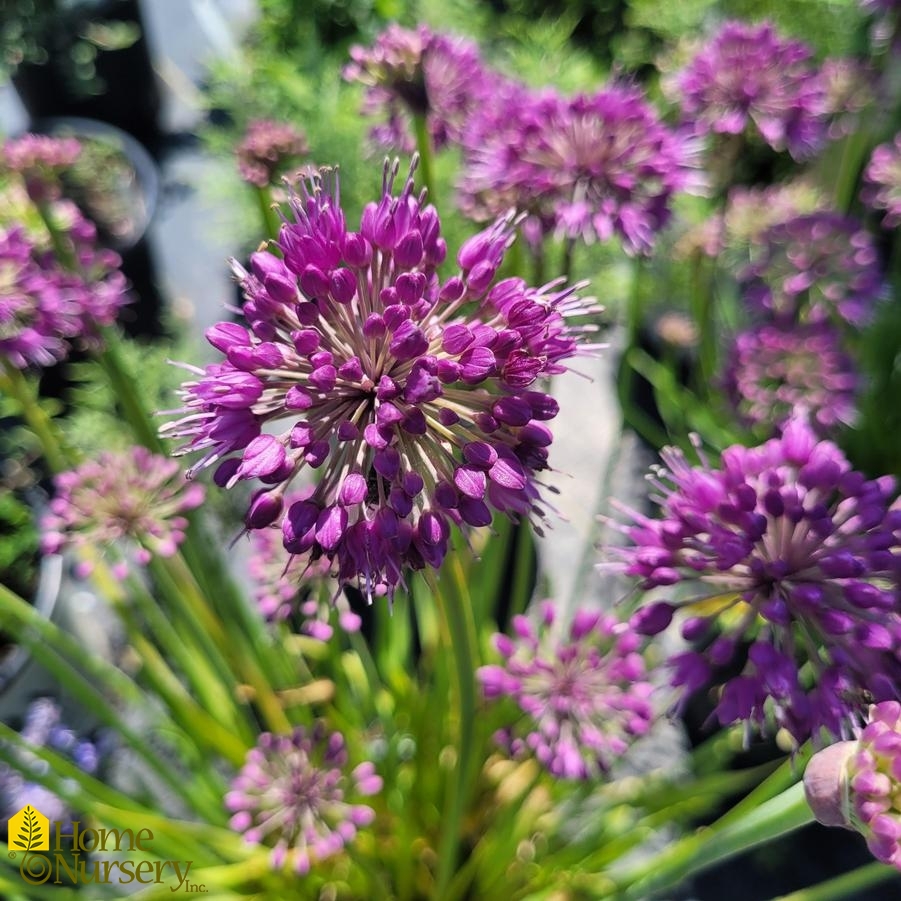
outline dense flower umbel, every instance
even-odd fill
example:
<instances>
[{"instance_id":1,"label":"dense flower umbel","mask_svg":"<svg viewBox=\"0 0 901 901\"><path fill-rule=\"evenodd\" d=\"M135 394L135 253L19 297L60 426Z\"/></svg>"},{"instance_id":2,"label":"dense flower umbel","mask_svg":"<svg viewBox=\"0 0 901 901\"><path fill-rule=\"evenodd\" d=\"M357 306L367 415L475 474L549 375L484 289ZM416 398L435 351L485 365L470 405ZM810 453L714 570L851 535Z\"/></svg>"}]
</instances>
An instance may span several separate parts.
<instances>
[{"instance_id":1,"label":"dense flower umbel","mask_svg":"<svg viewBox=\"0 0 901 901\"><path fill-rule=\"evenodd\" d=\"M381 790L382 782L371 763L365 761L347 773L348 757L343 736L336 732L330 734L320 721L310 731L298 726L290 736L263 733L255 747L249 751L244 766L232 782L223 802L232 815L230 825L252 844L273 843L272 866L280 870L287 862L300 874L306 874L315 862L340 852L355 836L359 828L372 822L375 813L370 807L352 802L355 797L373 795Z\"/></svg>"},{"instance_id":2,"label":"dense flower umbel","mask_svg":"<svg viewBox=\"0 0 901 901\"><path fill-rule=\"evenodd\" d=\"M344 78L367 85L362 112L368 116L385 116L387 121L371 130L374 140L387 148L411 152L416 145L411 126L411 116L424 116L432 144L437 149L460 140L472 111L489 97L489 79L484 70L477 45L462 38L434 33L424 24L411 31L393 23L379 35L371 49L356 45L350 51L352 62L344 68Z\"/></svg>"},{"instance_id":3,"label":"dense flower umbel","mask_svg":"<svg viewBox=\"0 0 901 901\"><path fill-rule=\"evenodd\" d=\"M523 717L496 737L512 754L533 754L554 776L572 779L588 779L606 771L636 737L647 733L654 713L649 699L653 688L646 680L645 664L638 650L641 638L626 624L595 611L581 610L575 614L565 638L552 632L556 613L551 602L543 603L537 628L525 616L514 617L515 639L503 634L494 635L494 645L504 658L504 665L483 666L476 672L487 699L509 696L522 709Z\"/></svg>"},{"instance_id":4,"label":"dense flower umbel","mask_svg":"<svg viewBox=\"0 0 901 901\"><path fill-rule=\"evenodd\" d=\"M255 120L249 123L246 133L236 149L238 169L242 179L252 185L264 188L272 183L277 173L292 164L307 153L309 149L305 135L290 124L269 120Z\"/></svg>"},{"instance_id":5,"label":"dense flower umbel","mask_svg":"<svg viewBox=\"0 0 901 901\"><path fill-rule=\"evenodd\" d=\"M665 126L637 88L613 86L596 94L564 98L552 92L531 93L520 89L511 102L487 104L483 115L490 117L491 125L472 124L476 139L469 142L461 187L463 209L495 215L512 204L536 219L547 230L589 242L619 237L628 252L645 252L651 249L656 235L669 220L671 199L677 191L698 189L701 180L694 166L694 143Z\"/></svg>"},{"instance_id":6,"label":"dense flower umbel","mask_svg":"<svg viewBox=\"0 0 901 901\"><path fill-rule=\"evenodd\" d=\"M823 211L800 216L775 225L766 231L762 237L753 262L739 275L744 298L750 308L779 320L794 322L819 322L827 320L861 326L871 318L875 304L883 294L884 282L873 237L854 220L833 212Z\"/></svg>"},{"instance_id":7,"label":"dense flower umbel","mask_svg":"<svg viewBox=\"0 0 901 901\"><path fill-rule=\"evenodd\" d=\"M865 185L861 193L862 198L872 209L885 210L884 223L886 227L893 228L901 224L901 132L892 143L883 144L874 149L864 176Z\"/></svg>"},{"instance_id":8,"label":"dense flower umbel","mask_svg":"<svg viewBox=\"0 0 901 901\"><path fill-rule=\"evenodd\" d=\"M37 203L53 199L59 195L58 176L75 163L81 152L81 145L77 139L35 134L27 134L18 138L7 140L3 148L1 161L3 167L20 175L24 181L29 194Z\"/></svg>"},{"instance_id":9,"label":"dense flower umbel","mask_svg":"<svg viewBox=\"0 0 901 901\"><path fill-rule=\"evenodd\" d=\"M831 826L840 825L856 829L863 834L872 853L880 861L901 870L901 704L895 701L885 701L870 708L869 720L856 741L848 741L833 745L815 754L805 771L804 782L807 799L818 821Z\"/></svg>"},{"instance_id":10,"label":"dense flower umbel","mask_svg":"<svg viewBox=\"0 0 901 901\"><path fill-rule=\"evenodd\" d=\"M392 197L395 169L386 171L383 197L365 208L359 232L348 232L339 202L336 174L328 170L312 176L290 203L295 219L283 225L277 244L283 258L270 251L253 254L250 273L235 267L248 300L243 309L251 329L222 322L208 331L208 339L228 357L183 386L184 416L164 429L188 440L183 450L203 453L193 470L219 462L215 478L221 486L259 477L265 486L255 497L245 520L250 529L280 521L288 551L331 560L340 582L357 580L367 597L393 591L407 568L438 567L447 553L450 523L488 526L494 509L518 517L542 512L533 474L545 468L552 435L545 424L557 414L557 402L535 387L536 379L564 370L564 361L577 352L577 334L564 317L586 311L586 304L556 282L535 290L518 279L494 280L514 227L509 217L467 241L458 253L459 274L441 283L435 270L447 254L436 211L413 192L412 178ZM305 467L322 468L321 479L309 499L286 506L283 496L294 478ZM288 420L264 434L263 426Z\"/></svg>"},{"instance_id":11,"label":"dense flower umbel","mask_svg":"<svg viewBox=\"0 0 901 901\"><path fill-rule=\"evenodd\" d=\"M825 86L812 64L812 52L804 43L780 37L771 23L752 24L735 21L726 23L685 69L675 75L668 87L681 104L683 114L699 134L713 133L736 135L746 132L753 122L765 142L778 151L787 150L797 159L806 158L817 152L824 140L828 107Z\"/></svg>"},{"instance_id":12,"label":"dense flower umbel","mask_svg":"<svg viewBox=\"0 0 901 901\"><path fill-rule=\"evenodd\" d=\"M691 650L674 658L674 684L692 692L714 678L714 668L731 663L749 642L745 672L726 681L715 711L722 724L743 720L763 724L769 714L800 741L824 728L839 735L851 715L863 709L865 696L885 701L897 695L901 681L899 594L898 577L901 572L901 509L889 509L895 482L889 477L871 480L854 471L834 443L818 440L805 422L792 421L778 437L754 449L735 445L723 452L721 469L714 469L704 457L700 466L691 467L681 452L671 448L662 452L665 465L654 480L661 517L655 520L633 512L634 525L623 528L635 546L612 550L623 560L625 573L641 578L644 589L687 583L698 589L687 601L657 602L641 608L633 621L640 631L653 635L666 629L679 605L687 611L682 631L686 640L709 640L703 650Z\"/></svg>"},{"instance_id":13,"label":"dense flower umbel","mask_svg":"<svg viewBox=\"0 0 901 901\"><path fill-rule=\"evenodd\" d=\"M766 325L738 334L727 357L731 361L726 376L727 393L744 421L754 428L765 427L770 435L797 413L806 413L811 424L819 434L826 435L840 425L854 420L857 379L852 360L842 351L838 337L831 326L825 323L817 325Z\"/></svg>"},{"instance_id":14,"label":"dense flower umbel","mask_svg":"<svg viewBox=\"0 0 901 901\"><path fill-rule=\"evenodd\" d=\"M32 365L47 366L66 357L73 341L92 343L96 341L98 328L113 323L120 307L128 301L124 276L117 268L120 261L116 254L96 247L94 226L78 214L70 219L66 236L78 271L64 268L50 250L42 250L18 227L0 233L0 356L19 369Z\"/></svg>"},{"instance_id":15,"label":"dense flower umbel","mask_svg":"<svg viewBox=\"0 0 901 901\"><path fill-rule=\"evenodd\" d=\"M138 544L134 559L144 565L155 555L172 556L182 541L188 523L183 514L203 503L204 491L202 485L186 483L178 463L138 445L123 452L103 452L95 459L87 461L74 470L55 476L56 493L42 522L42 547L46 553L55 553L68 547L104 546L126 538Z\"/></svg>"}]
</instances>

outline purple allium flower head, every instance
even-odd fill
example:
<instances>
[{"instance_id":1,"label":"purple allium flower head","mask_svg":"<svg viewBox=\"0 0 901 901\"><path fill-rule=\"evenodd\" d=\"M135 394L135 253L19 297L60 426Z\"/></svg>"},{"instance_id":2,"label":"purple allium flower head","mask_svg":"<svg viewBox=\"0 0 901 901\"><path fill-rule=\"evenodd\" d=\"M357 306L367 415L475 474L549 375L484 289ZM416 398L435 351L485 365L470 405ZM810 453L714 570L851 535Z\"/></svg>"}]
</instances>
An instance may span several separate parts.
<instances>
[{"instance_id":1,"label":"purple allium flower head","mask_svg":"<svg viewBox=\"0 0 901 901\"><path fill-rule=\"evenodd\" d=\"M59 175L75 163L81 152L81 145L77 139L35 134L26 134L21 137L7 140L0 156L0 164L7 169L18 173L23 178L30 197L40 203L59 197Z\"/></svg>"},{"instance_id":2,"label":"purple allium flower head","mask_svg":"<svg viewBox=\"0 0 901 901\"><path fill-rule=\"evenodd\" d=\"M405 570L439 566L447 551L451 522L476 527L490 524L493 509L516 517L543 514L533 475L546 467L556 402L535 385L540 377L563 371L565 361L578 351L579 332L566 321L592 308L558 281L535 290L516 278L496 282L496 274L513 234L510 216L465 242L458 253L459 273L441 282L436 270L447 254L437 212L414 192L411 174L396 197L392 194L397 167L387 167L382 197L364 208L359 231L348 231L338 197L337 175L329 169L311 176L291 202L294 219L283 224L275 252L254 253L250 273L235 267L248 300L243 310L251 329L230 322L217 325L206 334L228 360L197 371L198 379L183 385L184 416L163 429L188 441L181 451L202 453L192 472L217 462L216 483L230 486L243 479L260 479L266 488L256 496L245 520L249 529L280 522L287 551L330 559L341 583L357 581L367 597L393 592ZM295 476L306 467L322 470L318 485L309 499L286 506L284 495Z\"/></svg>"},{"instance_id":3,"label":"purple allium flower head","mask_svg":"<svg viewBox=\"0 0 901 901\"><path fill-rule=\"evenodd\" d=\"M861 198L872 209L885 210L884 225L888 228L894 228L901 224L901 132L894 137L893 143L885 143L875 148L865 171L864 178L865 185L861 192Z\"/></svg>"},{"instance_id":4,"label":"purple allium flower head","mask_svg":"<svg viewBox=\"0 0 901 901\"><path fill-rule=\"evenodd\" d=\"M695 142L665 126L637 88L613 86L592 95L580 95L567 99L551 92L532 93L521 90L513 103L486 105L484 114L492 123L473 125L474 138L469 141L460 188L462 208L470 214L497 215L512 206L533 216L545 231L554 229L558 234L591 242L619 236L626 250L633 253L650 251L656 235L669 220L671 199L677 191L696 190L702 185L695 164Z\"/></svg>"},{"instance_id":5,"label":"purple allium flower head","mask_svg":"<svg viewBox=\"0 0 901 901\"><path fill-rule=\"evenodd\" d=\"M346 632L358 631L361 625L360 617L351 610L347 601L340 595L331 603L321 601L323 583L329 575L330 565L326 557L312 561L309 554L293 555L284 549L281 529L274 525L251 531L250 538L252 546L249 564L249 572L258 609L269 622L287 621L296 611L304 618L299 631L326 642L333 633L330 621L336 609L339 626ZM285 501L287 507L304 501L312 494L310 490L292 493Z\"/></svg>"},{"instance_id":6,"label":"purple allium flower head","mask_svg":"<svg viewBox=\"0 0 901 901\"><path fill-rule=\"evenodd\" d=\"M50 698L40 697L31 702L25 712L23 725L19 733L23 741L34 748L47 748L70 759L85 772L91 774L97 770L99 759L97 749L92 742L79 736L63 724L59 705ZM28 803L38 809L52 821L58 820L67 824L71 819L71 814L63 800L40 784L30 781L29 774L44 769L45 764L25 749L11 748L11 753L16 762L16 767L0 761L0 822L4 822Z\"/></svg>"},{"instance_id":7,"label":"purple allium flower head","mask_svg":"<svg viewBox=\"0 0 901 901\"><path fill-rule=\"evenodd\" d=\"M72 342L96 343L98 327L113 324L120 307L128 301L125 279L118 269L119 259L114 253L96 248L94 227L80 216L71 219L67 237L78 271L62 267L52 251L39 249L20 227L0 232L0 356L19 369L32 365L48 366L67 357Z\"/></svg>"},{"instance_id":8,"label":"purple allium flower head","mask_svg":"<svg viewBox=\"0 0 901 901\"><path fill-rule=\"evenodd\" d=\"M770 22L755 24L733 21L725 23L685 69L675 75L668 87L681 104L684 116L699 134L743 134L753 124L768 145L779 151L787 149L797 160L816 154L825 139L827 100L823 82L812 64L812 52L804 43L781 37Z\"/></svg>"},{"instance_id":9,"label":"purple allium flower head","mask_svg":"<svg viewBox=\"0 0 901 901\"><path fill-rule=\"evenodd\" d=\"M644 590L686 583L698 590L686 601L662 601L641 607L632 622L644 634L661 633L679 607L685 607L684 637L689 640L710 639L705 649L689 651L673 659L673 683L690 692L710 682L714 668L728 664L749 644L744 672L725 681L715 712L723 725L742 720L763 725L771 715L800 742L824 728L837 736L867 698L893 699L901 682L901 622L898 581L901 570L901 508L889 508L895 487L892 477L870 480L853 470L839 449L829 441L820 441L805 423L796 419L785 426L782 435L752 449L734 445L723 452L721 468L715 468L702 456L701 466L691 466L679 450L669 448L662 453L664 464L653 481L661 517L654 519L632 512L633 525L622 528L634 546L610 549L627 575L639 577Z\"/></svg>"},{"instance_id":10,"label":"purple allium flower head","mask_svg":"<svg viewBox=\"0 0 901 901\"><path fill-rule=\"evenodd\" d=\"M763 234L754 259L739 275L745 301L751 309L764 313L767 317L792 322L820 322L828 320L860 327L872 317L874 306L883 294L884 280L878 261L878 253L872 236L854 220L833 212L823 211L793 218L773 226Z\"/></svg>"},{"instance_id":11,"label":"purple allium flower head","mask_svg":"<svg viewBox=\"0 0 901 901\"><path fill-rule=\"evenodd\" d=\"M543 603L537 628L524 615L513 618L514 639L502 633L494 636L495 646L505 660L503 665L482 666L477 673L486 699L508 696L522 709L522 719L496 736L514 755L531 754L557 778L588 779L607 771L635 738L646 733L652 723L651 685L646 679L645 663L639 651L640 637L626 624L595 611L582 610L575 613L566 638L553 633L555 611L552 602Z\"/></svg>"},{"instance_id":12,"label":"purple allium flower head","mask_svg":"<svg viewBox=\"0 0 901 901\"><path fill-rule=\"evenodd\" d=\"M828 323L807 326L768 324L740 333L735 339L728 357L730 362L726 375L726 391L743 420L754 429L765 428L772 434L797 413L806 414L812 427L821 435L827 435L840 425L852 423L856 414L855 397L858 381L852 360L841 348L837 334Z\"/></svg>"},{"instance_id":13,"label":"purple allium flower head","mask_svg":"<svg viewBox=\"0 0 901 901\"><path fill-rule=\"evenodd\" d=\"M390 149L411 152L416 148L410 117L424 116L433 146L437 149L461 140L470 114L488 97L490 79L484 70L478 47L472 42L458 37L435 33L423 24L412 30L393 24L378 36L373 47L368 49L356 44L350 51L352 62L345 67L343 75L347 80L359 82L366 86L363 110L365 116L385 116L387 121L372 130L372 137L377 143Z\"/></svg>"},{"instance_id":14,"label":"purple allium flower head","mask_svg":"<svg viewBox=\"0 0 901 901\"><path fill-rule=\"evenodd\" d=\"M825 825L850 827L862 833L872 854L881 862L901 870L901 705L896 701L885 701L870 707L868 721L856 739L832 745L815 754L807 766L804 777L805 794L817 820Z\"/></svg>"},{"instance_id":15,"label":"purple allium flower head","mask_svg":"<svg viewBox=\"0 0 901 901\"><path fill-rule=\"evenodd\" d=\"M826 95L826 106L830 119L828 134L830 139L835 140L842 138L857 129L859 116L875 99L875 91L876 77L872 67L851 58L829 58L824 61L820 69L820 75Z\"/></svg>"},{"instance_id":16,"label":"purple allium flower head","mask_svg":"<svg viewBox=\"0 0 901 901\"><path fill-rule=\"evenodd\" d=\"M252 185L264 188L272 183L277 173L296 162L298 158L308 153L309 149L305 135L291 124L270 120L254 120L249 123L245 134L235 151L240 175L243 180Z\"/></svg>"},{"instance_id":17,"label":"purple allium flower head","mask_svg":"<svg viewBox=\"0 0 901 901\"><path fill-rule=\"evenodd\" d=\"M341 733L327 731L320 721L309 730L298 726L290 736L263 733L255 747L249 751L244 766L232 782L223 802L231 815L230 826L252 844L273 844L272 867L280 870L288 861L299 874L306 874L315 862L340 852L355 836L359 828L371 824L375 814L371 807L354 802L357 797L378 794L383 784L371 763L365 761L348 773L348 753Z\"/></svg>"},{"instance_id":18,"label":"purple allium flower head","mask_svg":"<svg viewBox=\"0 0 901 901\"><path fill-rule=\"evenodd\" d=\"M139 545L134 556L138 563L145 564L154 556L173 556L182 540L188 523L183 514L201 505L204 495L204 487L195 483L187 483L178 463L138 445L123 452L104 452L73 470L57 475L54 480L56 493L42 522L42 548L47 553L55 553L69 547L101 546L127 539Z\"/></svg>"}]
</instances>

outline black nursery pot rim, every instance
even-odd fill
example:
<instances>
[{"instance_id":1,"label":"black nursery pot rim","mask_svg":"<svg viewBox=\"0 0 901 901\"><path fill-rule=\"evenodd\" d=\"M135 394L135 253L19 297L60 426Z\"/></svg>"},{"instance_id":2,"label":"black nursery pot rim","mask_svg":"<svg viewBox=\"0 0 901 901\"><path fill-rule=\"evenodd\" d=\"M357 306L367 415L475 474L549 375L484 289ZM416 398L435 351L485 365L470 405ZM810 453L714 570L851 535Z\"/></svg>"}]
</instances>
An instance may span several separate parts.
<instances>
[{"instance_id":1,"label":"black nursery pot rim","mask_svg":"<svg viewBox=\"0 0 901 901\"><path fill-rule=\"evenodd\" d=\"M133 136L119 127L94 119L64 116L42 118L33 122L28 130L33 133L52 135L57 135L62 132L70 132L76 139L80 136L114 139L121 147L124 154L134 168L145 199L145 216L140 228L135 230L135 237L130 241L116 247L120 252L129 249L139 243L145 235L156 213L160 190L160 180L158 167L147 149Z\"/></svg>"}]
</instances>

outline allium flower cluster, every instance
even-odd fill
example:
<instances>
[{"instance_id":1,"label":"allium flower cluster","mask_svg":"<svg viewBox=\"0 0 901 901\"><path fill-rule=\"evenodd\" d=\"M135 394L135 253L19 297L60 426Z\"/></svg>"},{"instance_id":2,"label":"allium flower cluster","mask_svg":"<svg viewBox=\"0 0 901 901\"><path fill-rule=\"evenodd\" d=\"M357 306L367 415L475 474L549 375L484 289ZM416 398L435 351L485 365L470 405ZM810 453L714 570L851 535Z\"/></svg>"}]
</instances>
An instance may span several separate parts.
<instances>
[{"instance_id":1,"label":"allium flower cluster","mask_svg":"<svg viewBox=\"0 0 901 901\"><path fill-rule=\"evenodd\" d=\"M733 21L726 23L684 69L674 76L668 87L681 106L685 118L699 134L741 135L754 126L767 144L778 151L786 150L798 160L816 154L825 139L828 106L824 84L812 62L812 50L802 42L783 38L769 21L757 24Z\"/></svg>"},{"instance_id":2,"label":"allium flower cluster","mask_svg":"<svg viewBox=\"0 0 901 901\"><path fill-rule=\"evenodd\" d=\"M461 206L470 213L495 215L512 206L535 217L544 231L555 230L559 235L591 242L619 237L628 253L648 252L656 235L669 221L673 194L700 188L694 141L667 128L637 88L613 86L596 94L564 98L552 92L530 93L521 89L514 102L488 104L483 115L490 118L490 124L473 123L474 140L469 140L461 187Z\"/></svg>"},{"instance_id":3,"label":"allium flower cluster","mask_svg":"<svg viewBox=\"0 0 901 901\"><path fill-rule=\"evenodd\" d=\"M874 306L883 294L884 283L878 262L878 253L872 236L854 220L833 212L823 211L793 218L773 226L763 234L756 258L739 276L745 301L751 309L778 320L794 322L832 322L861 326L872 317Z\"/></svg>"},{"instance_id":4,"label":"allium flower cluster","mask_svg":"<svg viewBox=\"0 0 901 901\"><path fill-rule=\"evenodd\" d=\"M248 572L253 585L254 599L262 615L270 622L286 621L298 613L302 618L300 632L323 641L329 640L334 632L330 622L336 609L339 626L346 632L358 631L361 625L360 617L351 610L346 600L340 595L331 603L321 601L322 590L330 568L328 559L311 560L309 555L292 555L284 549L281 529L272 526L250 532L251 550ZM294 494L285 501L288 506L306 499L310 492Z\"/></svg>"},{"instance_id":5,"label":"allium flower cluster","mask_svg":"<svg viewBox=\"0 0 901 901\"><path fill-rule=\"evenodd\" d=\"M27 134L18 138L6 140L0 158L4 168L17 173L23 178L30 197L40 203L59 197L59 175L75 163L81 152L81 145L77 139L35 134Z\"/></svg>"},{"instance_id":6,"label":"allium flower cluster","mask_svg":"<svg viewBox=\"0 0 901 901\"><path fill-rule=\"evenodd\" d=\"M831 120L828 129L828 135L831 140L836 140L849 134L858 127L858 115L870 105L875 98L874 85L876 81L875 74L871 67L850 58L829 58L824 61L820 69L820 75L826 95L826 106Z\"/></svg>"},{"instance_id":7,"label":"allium flower cluster","mask_svg":"<svg viewBox=\"0 0 901 901\"><path fill-rule=\"evenodd\" d=\"M338 853L353 840L359 828L370 824L375 816L371 807L353 802L357 797L378 794L383 784L371 763L365 761L348 773L348 753L341 733L327 731L320 721L310 731L298 726L290 736L265 733L260 736L256 747L249 751L244 765L233 781L223 803L231 814L230 826L252 844L274 843L271 858L273 868L280 869L288 862L298 874L306 874L315 862Z\"/></svg>"},{"instance_id":8,"label":"allium flower cluster","mask_svg":"<svg viewBox=\"0 0 901 901\"><path fill-rule=\"evenodd\" d=\"M215 482L226 487L250 478L265 484L252 501L245 523L252 529L280 522L287 551L330 560L341 583L357 581L365 595L391 594L406 570L439 566L447 552L451 523L480 527L491 523L492 509L517 517L543 513L533 476L546 467L551 434L545 423L557 415L557 402L535 386L538 378L565 370L564 362L576 353L579 333L566 319L591 308L556 282L535 290L516 278L496 282L496 274L512 236L512 219L503 220L464 243L458 254L459 273L441 283L436 268L447 256L437 212L414 193L411 175L397 196L392 194L396 168L387 170L381 198L365 207L358 231L349 231L339 202L337 176L327 169L310 177L291 200L292 221L284 223L274 249L253 254L250 273L235 267L247 298L244 313L250 328L223 322L207 332L208 340L228 358L197 372L197 379L182 386L183 417L163 429L187 441L181 451L203 454L191 471L217 463ZM307 466L322 472L311 497L286 506L284 497L296 475Z\"/></svg>"},{"instance_id":9,"label":"allium flower cluster","mask_svg":"<svg viewBox=\"0 0 901 901\"><path fill-rule=\"evenodd\" d=\"M23 725L19 733L24 742L37 749L46 748L66 757L87 774L93 774L98 768L100 756L94 743L77 735L62 723L60 707L51 698L38 698L30 703L25 713ZM30 770L40 771L46 765L29 752L17 749L10 749L22 771L0 762L0 821L4 821L27 804L34 806L52 821L68 822L70 815L64 801L41 785L29 780L25 774Z\"/></svg>"},{"instance_id":10,"label":"allium flower cluster","mask_svg":"<svg viewBox=\"0 0 901 901\"><path fill-rule=\"evenodd\" d=\"M865 184L860 196L872 209L885 210L884 225L889 228L897 227L901 222L901 132L891 142L875 147L864 175Z\"/></svg>"},{"instance_id":11,"label":"allium flower cluster","mask_svg":"<svg viewBox=\"0 0 901 901\"><path fill-rule=\"evenodd\" d=\"M726 679L715 713L723 725L742 720L765 725L771 716L800 742L824 729L838 736L851 718L865 708L865 699L887 700L895 696L901 681L901 622L898 581L901 570L901 509L890 507L895 485L890 476L871 481L854 470L834 444L818 439L804 422L792 421L780 436L752 449L734 445L723 452L720 469L703 458L700 466L691 466L680 451L670 448L663 452L664 466L654 480L661 517L653 519L632 512L634 524L623 528L634 546L615 549L627 574L640 578L643 589L682 585L696 587L690 599L655 602L640 609L632 622L645 635L663 632L680 606L686 611L681 633L687 640L704 644L673 658L673 684L691 692L717 679L717 668L747 659L742 674Z\"/></svg>"},{"instance_id":12,"label":"allium flower cluster","mask_svg":"<svg viewBox=\"0 0 901 901\"><path fill-rule=\"evenodd\" d=\"M287 123L270 120L253 120L249 124L245 135L235 150L240 176L244 181L261 189L271 185L277 173L296 162L298 158L308 153L309 147L304 133Z\"/></svg>"},{"instance_id":13,"label":"allium flower cluster","mask_svg":"<svg viewBox=\"0 0 901 901\"><path fill-rule=\"evenodd\" d=\"M47 366L66 358L73 341L96 343L98 328L113 324L120 307L128 301L124 276L117 268L120 262L117 254L95 247L95 228L80 215L73 218L67 235L77 270L63 267L52 251L40 249L18 226L0 233L0 356L17 368L26 368L32 365Z\"/></svg>"},{"instance_id":14,"label":"allium flower cluster","mask_svg":"<svg viewBox=\"0 0 901 901\"><path fill-rule=\"evenodd\" d=\"M188 522L184 514L202 503L205 491L201 485L187 483L177 462L151 452L144 447L136 446L122 452L104 452L73 470L57 475L54 480L56 492L42 521L42 547L45 553L56 553L68 548L105 546L125 539L136 544L134 559L141 565L148 563L153 556L172 556L182 541Z\"/></svg>"},{"instance_id":15,"label":"allium flower cluster","mask_svg":"<svg viewBox=\"0 0 901 901\"><path fill-rule=\"evenodd\" d=\"M460 141L472 112L489 97L491 80L483 67L479 50L473 42L457 37L435 33L424 24L413 30L393 24L378 36L372 49L354 45L349 52L353 61L344 68L344 78L366 85L363 110L365 116L384 116L386 121L372 130L373 140L390 149L412 152L416 145L411 120L414 116L424 117L433 148L440 149L452 142Z\"/></svg>"},{"instance_id":16,"label":"allium flower cluster","mask_svg":"<svg viewBox=\"0 0 901 901\"><path fill-rule=\"evenodd\" d=\"M770 433L779 429L795 415L806 415L812 427L821 435L826 435L840 425L851 423L855 416L855 396L858 381L852 359L842 351L839 339L830 325L823 323L809 326L764 325L741 333L735 338L728 356L730 362L725 379L727 393L741 418L752 428L766 428Z\"/></svg>"},{"instance_id":17,"label":"allium flower cluster","mask_svg":"<svg viewBox=\"0 0 901 901\"><path fill-rule=\"evenodd\" d=\"M880 861L901 871L901 704L897 701L885 701L870 708L868 722L855 741L847 741L832 745L814 755L807 767L804 777L805 794L817 820L825 825L850 827L864 834L870 851Z\"/></svg>"},{"instance_id":18,"label":"allium flower cluster","mask_svg":"<svg viewBox=\"0 0 901 901\"><path fill-rule=\"evenodd\" d=\"M651 684L647 681L644 661L639 651L640 637L626 624L595 611L581 610L574 615L566 637L554 633L555 609L551 602L543 603L537 627L522 615L513 619L514 638L501 634L494 635L494 643L505 663L482 667L476 672L486 698L510 697L522 711L523 717L496 737L513 755L532 755L556 777L587 780L607 771L635 738L648 732L652 721Z\"/></svg>"}]
</instances>

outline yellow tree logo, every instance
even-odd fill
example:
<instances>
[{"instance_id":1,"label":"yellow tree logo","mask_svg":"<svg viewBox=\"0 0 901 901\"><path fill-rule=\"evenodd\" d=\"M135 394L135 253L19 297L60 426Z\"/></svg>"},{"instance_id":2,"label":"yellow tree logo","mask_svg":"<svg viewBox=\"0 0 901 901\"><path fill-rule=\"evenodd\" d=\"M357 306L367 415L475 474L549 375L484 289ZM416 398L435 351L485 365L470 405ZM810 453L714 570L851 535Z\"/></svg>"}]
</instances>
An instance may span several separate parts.
<instances>
[{"instance_id":1,"label":"yellow tree logo","mask_svg":"<svg viewBox=\"0 0 901 901\"><path fill-rule=\"evenodd\" d=\"M11 851L21 851L28 852L49 850L50 826L48 818L42 814L30 805L26 805L8 821L9 847Z\"/></svg>"}]
</instances>

